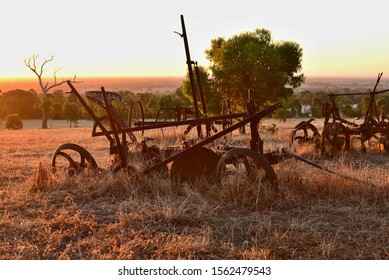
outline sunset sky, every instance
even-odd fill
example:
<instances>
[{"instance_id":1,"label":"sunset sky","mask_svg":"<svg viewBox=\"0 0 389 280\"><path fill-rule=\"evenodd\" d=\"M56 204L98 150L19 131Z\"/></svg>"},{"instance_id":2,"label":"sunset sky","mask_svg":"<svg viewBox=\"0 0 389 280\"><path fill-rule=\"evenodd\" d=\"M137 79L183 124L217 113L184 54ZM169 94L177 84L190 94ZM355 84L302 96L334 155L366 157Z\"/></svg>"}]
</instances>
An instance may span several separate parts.
<instances>
[{"instance_id":1,"label":"sunset sky","mask_svg":"<svg viewBox=\"0 0 389 280\"><path fill-rule=\"evenodd\" d=\"M176 0L149 0L135 1L127 0L93 1L71 0L64 1L50 0L13 0L2 3L0 20L1 32L0 78L11 77L32 77L32 73L23 64L24 57L28 57L35 53L40 53L42 58L55 54L55 61L49 65L63 67L59 76L71 76L76 73L79 77L98 76L184 76L186 70L183 40L172 31L181 32L180 15L184 14L192 58L204 66L209 66L203 51L209 48L211 39L222 36L227 38L245 31L253 31L257 28L265 28L271 31L275 41L290 40L299 43L303 50L303 73L307 76L325 75L336 76L364 76L376 78L378 72L389 73L389 23L385 1L376 0L362 1L342 1L338 0L316 1L301 0L287 1L241 0L237 1L215 0L182 1Z\"/></svg>"}]
</instances>

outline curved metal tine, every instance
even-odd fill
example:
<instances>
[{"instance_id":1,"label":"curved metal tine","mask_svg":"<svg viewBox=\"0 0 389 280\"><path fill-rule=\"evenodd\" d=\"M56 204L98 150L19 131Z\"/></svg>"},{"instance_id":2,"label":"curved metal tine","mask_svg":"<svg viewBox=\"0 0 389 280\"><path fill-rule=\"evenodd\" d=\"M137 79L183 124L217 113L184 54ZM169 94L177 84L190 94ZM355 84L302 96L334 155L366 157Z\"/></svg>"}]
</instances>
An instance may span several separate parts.
<instances>
[{"instance_id":1,"label":"curved metal tine","mask_svg":"<svg viewBox=\"0 0 389 280\"><path fill-rule=\"evenodd\" d=\"M73 168L77 169L78 165L77 167L77 164L70 155L66 153L61 151L61 152L58 153L58 155L60 155L67 159L70 164Z\"/></svg>"}]
</instances>

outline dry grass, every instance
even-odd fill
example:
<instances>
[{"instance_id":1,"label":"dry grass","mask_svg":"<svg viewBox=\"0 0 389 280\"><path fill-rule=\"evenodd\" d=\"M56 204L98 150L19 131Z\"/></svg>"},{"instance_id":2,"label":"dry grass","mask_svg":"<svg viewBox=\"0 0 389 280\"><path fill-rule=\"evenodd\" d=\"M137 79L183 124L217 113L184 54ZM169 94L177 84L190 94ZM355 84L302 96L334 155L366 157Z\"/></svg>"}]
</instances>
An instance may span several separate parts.
<instances>
[{"instance_id":1,"label":"dry grass","mask_svg":"<svg viewBox=\"0 0 389 280\"><path fill-rule=\"evenodd\" d=\"M359 178L369 183L358 183L329 174L292 159L274 166L279 182L278 192L266 184L254 185L246 183L239 185L221 187L200 182L194 186L184 185L178 188L171 185L168 178L155 175L131 180L123 174L113 175L108 173L101 177L77 176L69 178L63 174L51 174L50 169L50 157L56 146L66 142L73 142L88 148L101 166L108 162L108 143L102 138L92 138L88 128L69 129L63 128L47 130L0 131L0 254L2 259L389 259L389 195L388 156L373 152L366 155L355 153L332 159L322 159L309 147L301 148L298 152L311 160L350 176ZM288 134L295 122L277 123L280 129L276 135L263 134L266 150L287 147ZM155 136L159 136L157 142L171 144L174 140L159 137L163 134L159 130ZM247 145L247 137L236 135L234 142ZM165 131L163 135L172 134L177 137L177 132Z\"/></svg>"}]
</instances>

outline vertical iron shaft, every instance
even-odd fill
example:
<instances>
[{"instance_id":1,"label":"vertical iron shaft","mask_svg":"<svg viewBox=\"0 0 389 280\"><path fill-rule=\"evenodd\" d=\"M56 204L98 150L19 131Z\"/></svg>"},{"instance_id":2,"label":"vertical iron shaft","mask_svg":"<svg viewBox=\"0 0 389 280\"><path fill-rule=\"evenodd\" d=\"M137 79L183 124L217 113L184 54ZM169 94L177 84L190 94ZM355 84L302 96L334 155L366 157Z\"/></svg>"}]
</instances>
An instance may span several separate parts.
<instances>
[{"instance_id":1,"label":"vertical iron shaft","mask_svg":"<svg viewBox=\"0 0 389 280\"><path fill-rule=\"evenodd\" d=\"M192 65L194 63L191 59L190 55L189 46L186 30L185 26L184 17L185 16L181 15L182 35L184 42L186 56L189 76L193 100L196 119L200 118L199 107L198 109L197 93L195 85L193 72ZM201 126L198 126L198 135L200 138L201 134Z\"/></svg>"}]
</instances>

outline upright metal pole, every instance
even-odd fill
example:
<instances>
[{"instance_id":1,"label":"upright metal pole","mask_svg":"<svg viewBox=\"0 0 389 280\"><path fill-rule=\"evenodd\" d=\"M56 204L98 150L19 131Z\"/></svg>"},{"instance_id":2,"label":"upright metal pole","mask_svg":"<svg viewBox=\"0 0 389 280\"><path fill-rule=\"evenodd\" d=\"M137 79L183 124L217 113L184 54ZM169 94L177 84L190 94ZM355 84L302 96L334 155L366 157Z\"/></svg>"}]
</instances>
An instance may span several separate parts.
<instances>
[{"instance_id":1,"label":"upright metal pole","mask_svg":"<svg viewBox=\"0 0 389 280\"><path fill-rule=\"evenodd\" d=\"M181 35L184 41L184 43L186 55L188 70L190 81L194 106L195 114L196 119L200 118L199 108L198 107L197 94L195 85L193 72L192 65L195 63L191 60L190 55L188 40L185 25L184 18L182 14L181 17L182 33ZM197 129L198 133L198 137L201 137L201 126L198 126Z\"/></svg>"},{"instance_id":2,"label":"upright metal pole","mask_svg":"<svg viewBox=\"0 0 389 280\"><path fill-rule=\"evenodd\" d=\"M197 62L195 62L195 72L198 86L200 97L202 108L203 114L206 118L208 116L206 104L205 99L204 91L202 83L202 79L199 67L198 66ZM211 129L211 125L208 121L208 123L206 123L206 136L209 137L210 135Z\"/></svg>"}]
</instances>

